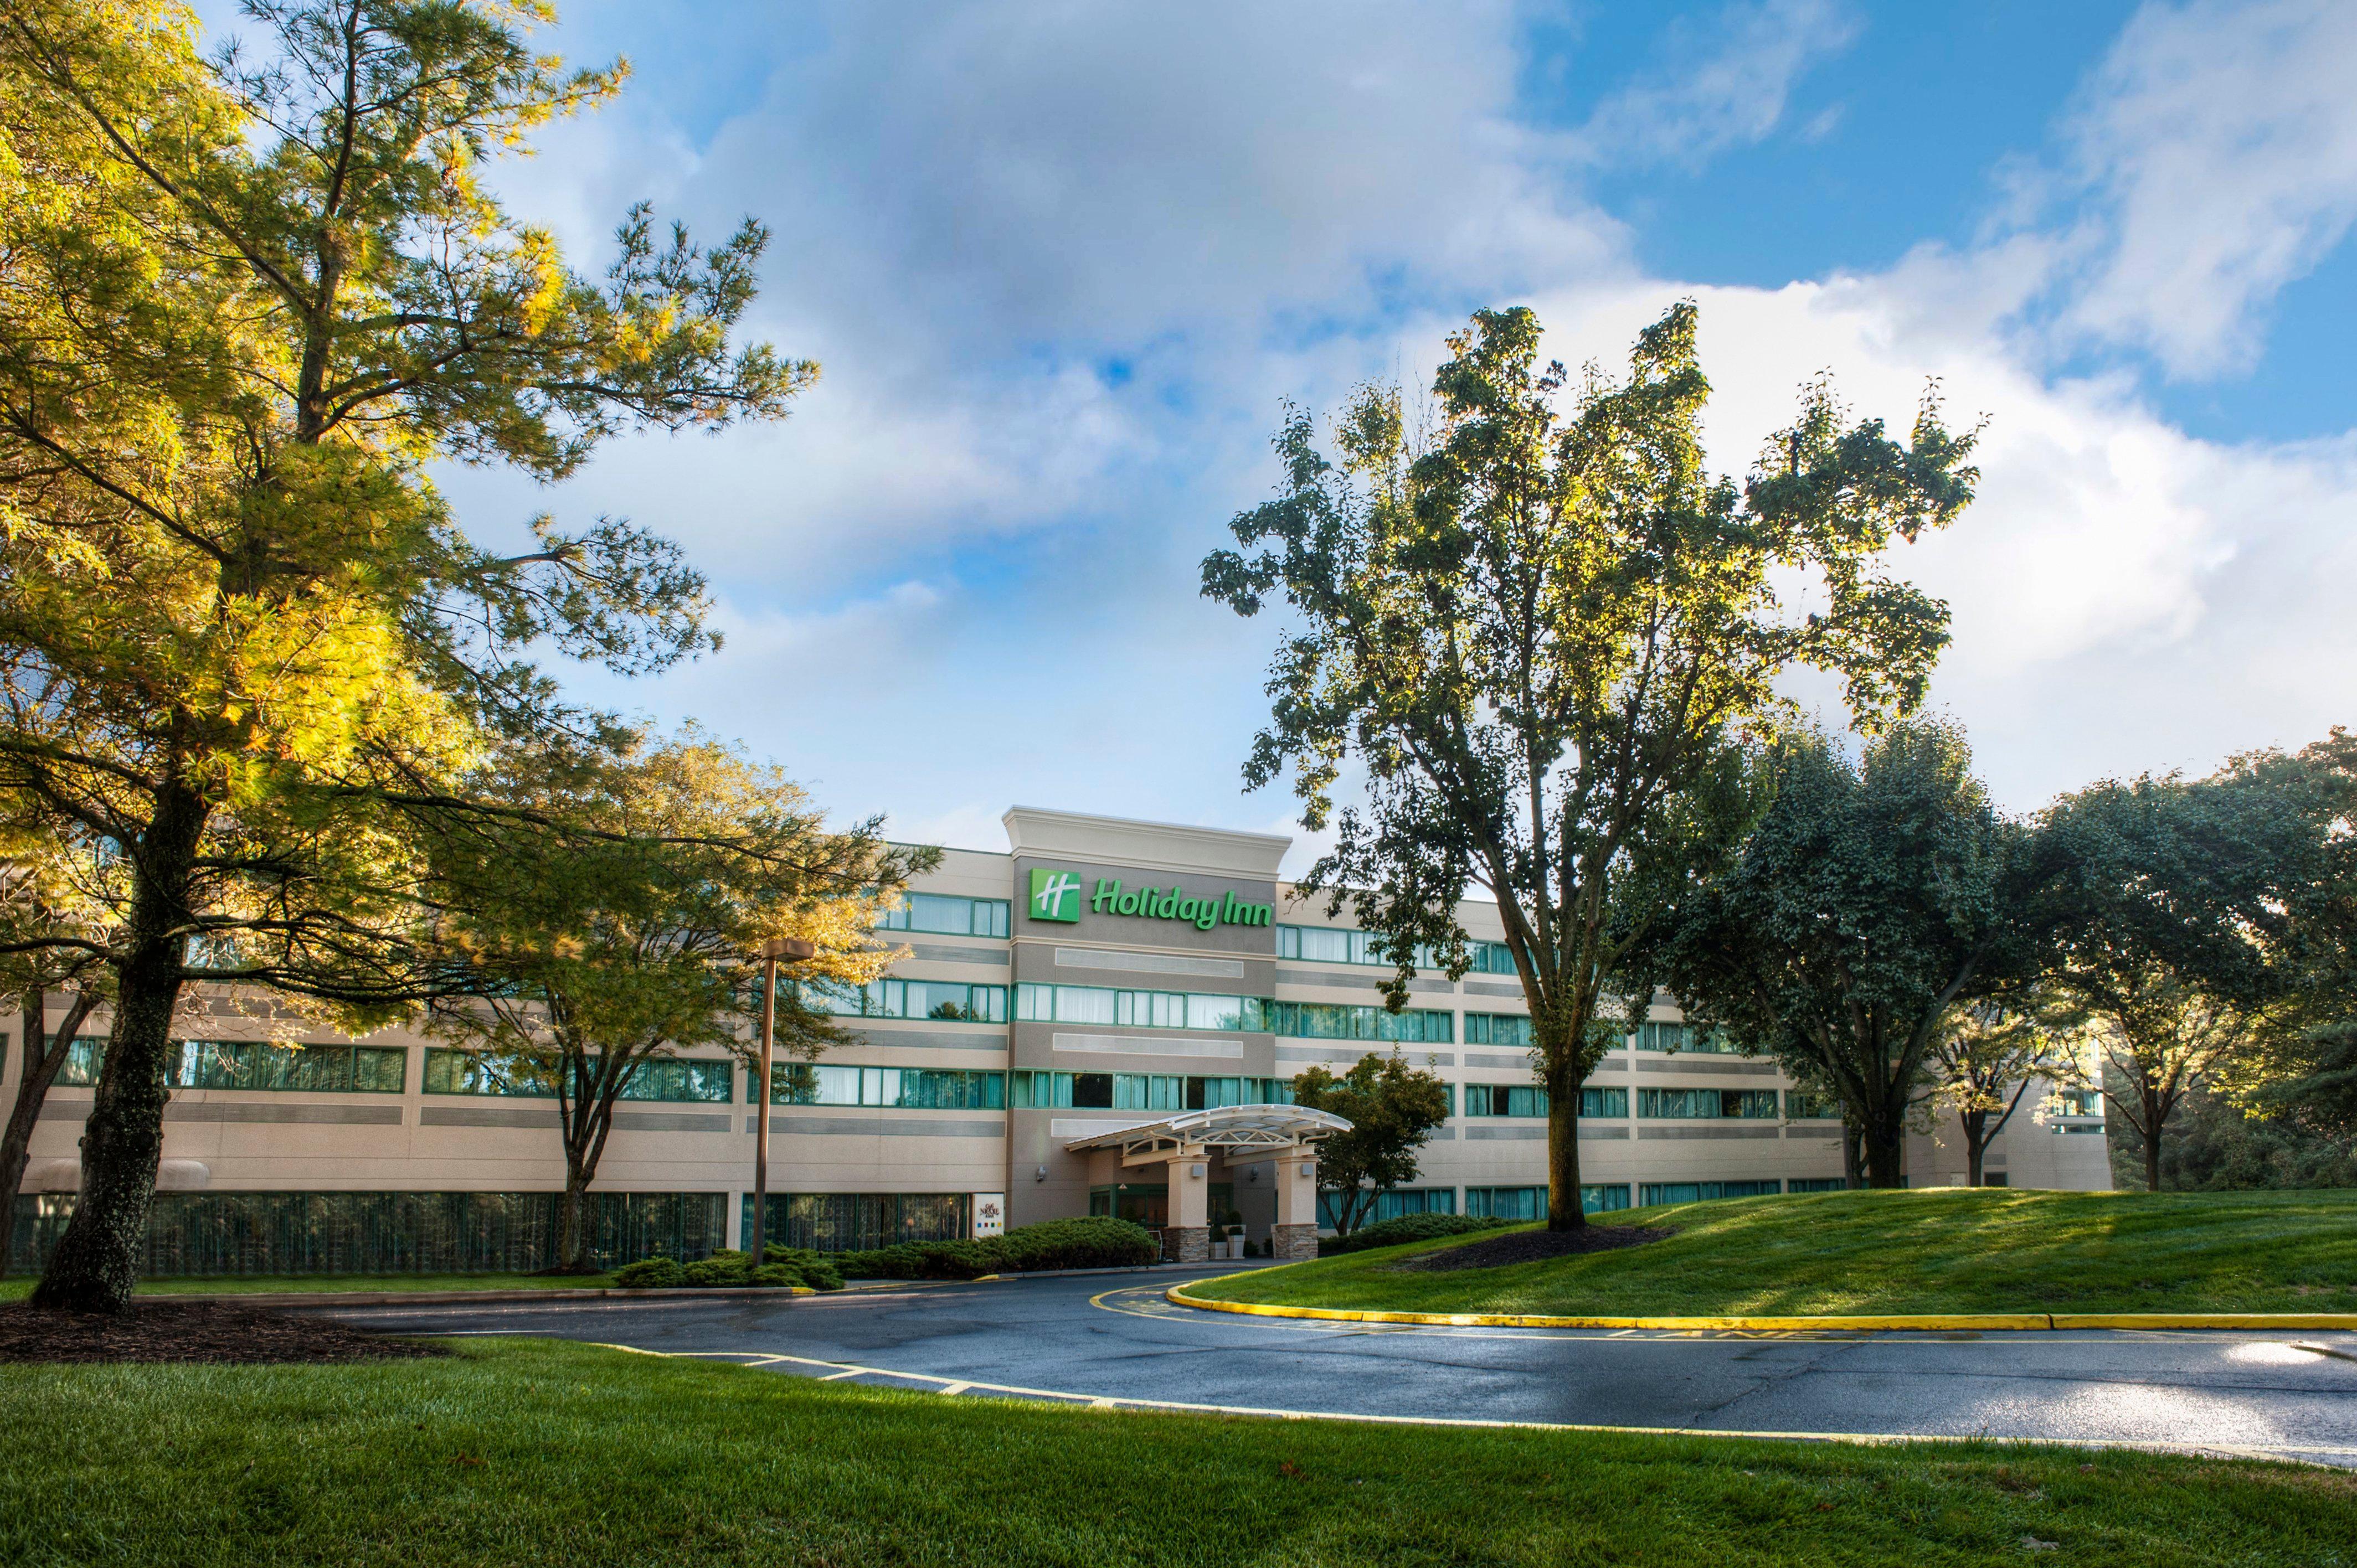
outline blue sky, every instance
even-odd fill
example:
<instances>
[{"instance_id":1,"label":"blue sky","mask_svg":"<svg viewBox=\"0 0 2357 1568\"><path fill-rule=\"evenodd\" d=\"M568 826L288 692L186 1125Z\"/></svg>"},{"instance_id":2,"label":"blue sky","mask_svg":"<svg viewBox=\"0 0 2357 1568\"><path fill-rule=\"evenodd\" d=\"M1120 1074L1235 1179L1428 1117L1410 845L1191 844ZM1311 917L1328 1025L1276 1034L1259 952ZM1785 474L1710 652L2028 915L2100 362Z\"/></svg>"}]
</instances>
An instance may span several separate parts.
<instances>
[{"instance_id":1,"label":"blue sky","mask_svg":"<svg viewBox=\"0 0 2357 1568\"><path fill-rule=\"evenodd\" d=\"M1283 828L1289 799L1238 787L1274 631L1200 600L1196 563L1275 479L1266 444L1287 398L1324 410L1363 378L1426 379L1446 331L1480 305L1534 305L1566 361L1619 360L1636 328L1682 295L1702 303L1714 461L1738 474L1804 378L1826 369L1859 408L1903 423L1931 375L1960 417L1988 416L1982 499L1952 532L1901 553L1900 566L1954 607L1956 639L1933 699L1967 725L1999 798L2021 810L2103 775L2211 767L2238 749L2299 743L2353 715L2347 611L2357 565L2352 219L2357 198L2357 6L2327 3L1865 5L1855 0L1750 0L1730 5L835 5L572 3L545 42L569 57L631 59L628 95L499 171L509 199L595 265L615 218L635 198L714 233L749 211L776 231L756 329L825 372L783 427L622 443L555 490L476 471L444 476L469 526L493 536L533 512L627 514L682 539L716 583L728 648L662 680L583 689L667 722L693 716L790 768L842 813L889 812L897 833L997 849L997 813L1015 801L1257 829Z\"/></svg>"}]
</instances>

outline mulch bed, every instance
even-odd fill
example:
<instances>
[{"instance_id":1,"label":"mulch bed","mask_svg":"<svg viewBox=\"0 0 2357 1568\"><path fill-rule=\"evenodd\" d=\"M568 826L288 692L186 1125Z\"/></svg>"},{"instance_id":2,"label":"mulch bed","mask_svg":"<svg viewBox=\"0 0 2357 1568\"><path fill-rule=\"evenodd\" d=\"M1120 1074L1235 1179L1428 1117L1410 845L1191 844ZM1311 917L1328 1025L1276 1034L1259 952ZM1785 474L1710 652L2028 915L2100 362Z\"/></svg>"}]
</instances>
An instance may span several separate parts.
<instances>
[{"instance_id":1,"label":"mulch bed","mask_svg":"<svg viewBox=\"0 0 2357 1568\"><path fill-rule=\"evenodd\" d=\"M1410 1258L1390 1265L1389 1272L1453 1272L1534 1262L1555 1257L1631 1247L1668 1238L1676 1232L1669 1229L1591 1225L1565 1232L1544 1230L1517 1231Z\"/></svg>"},{"instance_id":2,"label":"mulch bed","mask_svg":"<svg viewBox=\"0 0 2357 1568\"><path fill-rule=\"evenodd\" d=\"M0 1362L74 1363L146 1362L206 1363L332 1363L448 1355L448 1349L436 1344L395 1338L317 1317L289 1315L215 1303L135 1300L130 1311L119 1316L42 1311L19 1304L0 1308Z\"/></svg>"}]
</instances>

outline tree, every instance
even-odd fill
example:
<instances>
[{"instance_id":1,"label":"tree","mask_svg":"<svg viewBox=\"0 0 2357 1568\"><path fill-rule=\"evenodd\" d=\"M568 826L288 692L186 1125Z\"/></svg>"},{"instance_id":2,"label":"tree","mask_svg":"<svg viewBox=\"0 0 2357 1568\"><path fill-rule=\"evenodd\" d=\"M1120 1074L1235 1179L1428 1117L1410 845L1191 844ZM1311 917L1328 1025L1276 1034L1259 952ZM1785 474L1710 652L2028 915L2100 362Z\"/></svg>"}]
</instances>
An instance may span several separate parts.
<instances>
[{"instance_id":1,"label":"tree","mask_svg":"<svg viewBox=\"0 0 2357 1568\"><path fill-rule=\"evenodd\" d=\"M1925 1059L1931 1084L1931 1103L1953 1114L1966 1144L1968 1186L1982 1187L1985 1153L2019 1108L2032 1080L2075 1082L2078 1079L2074 1029L2079 1021L2069 1011L2033 993L2013 1001L1993 1000L1954 1009L1934 1034Z\"/></svg>"},{"instance_id":2,"label":"tree","mask_svg":"<svg viewBox=\"0 0 2357 1568\"><path fill-rule=\"evenodd\" d=\"M407 0L248 0L262 53L199 57L186 13L156 0L23 0L0 12L0 250L10 258L0 321L0 791L34 800L111 846L128 867L118 934L103 943L61 935L31 945L96 952L111 971L117 1005L85 1142L81 1196L34 1300L89 1311L124 1306L160 1149L169 1018L189 980L266 983L297 993L345 1028L371 1028L465 980L437 965L415 836L420 816L471 809L454 786L500 737L598 732L531 661L544 649L635 673L708 648L704 583L663 540L620 520L568 532L544 516L521 553L488 551L459 529L426 476L433 461L511 465L543 480L565 478L611 434L779 417L815 368L729 343L767 235L752 222L708 252L631 210L602 281L572 272L550 234L512 220L477 182L485 157L617 89L619 69L569 73L531 49L520 27L542 9Z\"/></svg>"},{"instance_id":3,"label":"tree","mask_svg":"<svg viewBox=\"0 0 2357 1568\"><path fill-rule=\"evenodd\" d=\"M2311 895L2329 848L2309 802L2246 761L2212 779L2190 782L2173 776L2100 784L2062 800L2050 811L2047 831L2067 861L2065 927L2051 983L2083 1008L2105 1067L2101 1085L2114 1116L2135 1135L2144 1154L2147 1187L2158 1191L2166 1129L2186 1095L2203 1085L2246 1091L2263 1073L2266 1038L2296 1024L2298 970L2287 954L2293 911Z\"/></svg>"},{"instance_id":4,"label":"tree","mask_svg":"<svg viewBox=\"0 0 2357 1568\"><path fill-rule=\"evenodd\" d=\"M1829 1088L1857 1133L1870 1187L1903 1187L1903 1145L1911 1109L1927 1093L1926 1065L1957 1009L1973 1007L2035 972L2042 926L2036 891L2050 875L2033 834L1998 813L1972 773L1969 747L1954 725L1919 719L1900 723L1867 741L1854 760L1832 735L1807 731L1785 738L1767 759L1774 800L1725 870L1696 882L1632 958L1633 972L1669 987L1693 1019L1725 1030L1742 1049L1776 1056L1796 1078Z\"/></svg>"},{"instance_id":5,"label":"tree","mask_svg":"<svg viewBox=\"0 0 2357 1568\"><path fill-rule=\"evenodd\" d=\"M1970 438L1951 436L1927 397L1907 446L1846 414L1825 384L1813 385L1742 490L1706 471L1699 426L1708 388L1695 357L1695 307L1682 303L1640 336L1624 384L1589 371L1568 422L1556 414L1562 367L1539 364L1539 319L1526 308L1477 313L1434 381L1440 424L1428 441L1410 441L1395 389L1365 390L1338 421L1336 462L1318 452L1308 417L1296 410L1275 442L1286 476L1279 499L1240 515L1232 526L1245 553L1218 551L1203 563L1203 592L1250 617L1280 592L1295 614L1267 684L1274 710L1243 772L1250 789L1293 771L1304 827L1335 835L1302 885L1351 908L1398 966L1386 997L1404 1006L1418 943L1431 943L1452 977L1469 967L1468 939L1453 913L1469 883L1494 898L1534 1025L1535 1063L1552 1102L1548 1133L1551 1227L1582 1226L1576 1128L1581 1084L1634 1020L1600 1018L1609 983L1677 886L1720 858L1754 811L1738 741L1772 736L1792 711L1775 683L1796 665L1836 672L1861 714L1910 709L1946 637L1944 607L1877 571L1887 545L1950 521L1971 498ZM1336 810L1333 792L1347 765L1363 769L1365 804ZM1805 614L1785 607L1795 583L1811 581L1819 598Z\"/></svg>"},{"instance_id":6,"label":"tree","mask_svg":"<svg viewBox=\"0 0 2357 1568\"><path fill-rule=\"evenodd\" d=\"M491 1053L500 1071L534 1080L554 1092L567 1170L556 1244L560 1268L587 1272L591 1234L583 1212L619 1104L652 1064L695 1047L720 1046L748 1060L743 1020L758 1004L758 972L746 960L768 938L793 935L814 942L821 953L797 967L805 974L863 983L903 954L873 940L877 915L937 854L887 844L875 819L833 832L791 780L692 730L673 742L589 757L523 749L502 769L502 798L519 816L455 823L439 854L455 912L449 935L484 978L475 995L445 999L434 1011L434 1030ZM811 1056L844 1033L787 992L780 995L779 1036L790 1056Z\"/></svg>"},{"instance_id":7,"label":"tree","mask_svg":"<svg viewBox=\"0 0 2357 1568\"><path fill-rule=\"evenodd\" d=\"M1337 1190L1336 1231L1347 1237L1372 1211L1382 1195L1417 1178L1417 1152L1449 1115L1448 1087L1436 1074L1410 1068L1395 1050L1389 1058L1371 1052L1339 1078L1324 1067L1311 1067L1292 1079L1293 1103L1331 1112L1351 1122L1351 1131L1332 1136L1319 1146L1319 1177Z\"/></svg>"},{"instance_id":8,"label":"tree","mask_svg":"<svg viewBox=\"0 0 2357 1568\"><path fill-rule=\"evenodd\" d=\"M0 1232L9 1223L29 1160L29 1144L48 1096L89 1015L108 1001L108 970L96 955L72 948L33 948L0 957L0 994L16 996L20 1011L19 1076L5 1129L0 1131ZM0 886L0 940L62 934L103 940L105 932L97 928L110 904L100 891L108 869L86 838L47 818L5 825L6 878ZM67 999L66 1013L53 1031L48 1018L48 998L61 991ZM8 1248L0 1239L0 1273L5 1271Z\"/></svg>"},{"instance_id":9,"label":"tree","mask_svg":"<svg viewBox=\"0 0 2357 1568\"><path fill-rule=\"evenodd\" d=\"M2304 806L2315 826L2314 874L2300 879L2286 908L2286 937L2280 961L2290 985L2277 1025L2261 1039L2263 1059L2244 1085L2244 1108L2334 1139L2357 1138L2357 735L2338 726L2325 738L2289 757L2264 754L2237 763L2259 783L2285 792Z\"/></svg>"}]
</instances>

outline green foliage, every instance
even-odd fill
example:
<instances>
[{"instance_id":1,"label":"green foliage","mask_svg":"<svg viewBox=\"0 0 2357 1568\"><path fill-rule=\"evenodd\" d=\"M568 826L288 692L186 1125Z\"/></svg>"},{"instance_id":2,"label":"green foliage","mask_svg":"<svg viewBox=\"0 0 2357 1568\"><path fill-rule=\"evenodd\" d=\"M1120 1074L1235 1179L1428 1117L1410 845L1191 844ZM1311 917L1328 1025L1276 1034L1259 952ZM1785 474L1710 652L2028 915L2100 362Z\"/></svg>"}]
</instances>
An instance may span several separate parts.
<instances>
[{"instance_id":1,"label":"green foliage","mask_svg":"<svg viewBox=\"0 0 2357 1568\"><path fill-rule=\"evenodd\" d=\"M2357 1187L2357 1135L2319 1129L2291 1119L2252 1116L2223 1093L2198 1088L2184 1096L2169 1125L2159 1161L2160 1191L2215 1191ZM2122 1122L2112 1122L2109 1151L2115 1180L2123 1187L2145 1185L2144 1146L2134 1128Z\"/></svg>"},{"instance_id":2,"label":"green foliage","mask_svg":"<svg viewBox=\"0 0 2357 1568\"><path fill-rule=\"evenodd\" d=\"M1339 1078L1324 1067L1311 1067L1292 1079L1291 1090L1295 1105L1335 1113L1350 1122L1350 1130L1324 1140L1318 1148L1320 1183L1336 1189L1338 1199L1337 1230L1346 1237L1372 1208L1381 1195L1417 1178L1417 1152L1448 1116L1448 1091L1438 1075L1411 1068L1395 1050L1388 1058L1369 1052Z\"/></svg>"},{"instance_id":3,"label":"green foliage","mask_svg":"<svg viewBox=\"0 0 2357 1568\"><path fill-rule=\"evenodd\" d=\"M1837 1096L1847 1122L1861 1132L1869 1180L1878 1187L1902 1185L1900 1160L1910 1109L1926 1091L1925 1062L1957 1010L2005 993L2034 973L2043 952L2037 893L2052 874L2033 833L1999 814L1974 774L1962 731L1947 724L1912 719L1884 729L1853 759L1836 736L1809 729L1786 736L1764 759L1773 802L1723 872L1694 885L1638 951L1631 992L1650 997L1656 983L1669 987L1693 1018L1726 1031L1743 1049L1776 1056L1802 1082Z\"/></svg>"},{"instance_id":4,"label":"green foliage","mask_svg":"<svg viewBox=\"0 0 2357 1568\"><path fill-rule=\"evenodd\" d=\"M666 1256L638 1260L614 1271L613 1279L616 1285L627 1288L680 1288L689 1283L686 1269L678 1260Z\"/></svg>"},{"instance_id":5,"label":"green foliage","mask_svg":"<svg viewBox=\"0 0 2357 1568\"><path fill-rule=\"evenodd\" d=\"M732 345L767 234L752 222L708 252L630 211L602 277L574 272L550 233L505 213L479 179L485 159L616 90L620 69L568 72L527 40L543 7L371 0L254 0L239 48L200 55L188 12L151 0L25 0L0 15L0 813L55 815L116 856L103 959L115 976L114 1033L85 1140L83 1197L42 1289L49 1305L119 1310L134 1282L130 1252L161 1149L162 1069L180 989L188 980L259 982L307 997L332 1023L365 1030L467 981L430 940L439 911L419 876L421 824L475 809L460 784L498 739L612 731L611 721L571 708L533 661L549 650L630 673L665 667L713 645L705 585L666 540L622 519L570 530L542 517L522 553L487 551L461 530L428 476L436 463L496 464L557 479L612 435L778 418L815 371L758 344Z\"/></svg>"},{"instance_id":6,"label":"green foliage","mask_svg":"<svg viewBox=\"0 0 2357 1568\"><path fill-rule=\"evenodd\" d=\"M1336 1240L1334 1251L1355 1251L1505 1228L1508 1220L1456 1214L1426 1213L1395 1216L1363 1227Z\"/></svg>"},{"instance_id":7,"label":"green foliage","mask_svg":"<svg viewBox=\"0 0 2357 1568\"><path fill-rule=\"evenodd\" d=\"M626 1288L726 1288L806 1286L822 1292L844 1289L844 1279L829 1260L806 1250L769 1247L759 1268L742 1251L725 1249L683 1265L668 1256L640 1260L614 1272L615 1284Z\"/></svg>"},{"instance_id":8,"label":"green foliage","mask_svg":"<svg viewBox=\"0 0 2357 1568\"><path fill-rule=\"evenodd\" d=\"M881 1249L825 1255L847 1278L969 1279L990 1273L1084 1268L1141 1267L1156 1262L1160 1252L1150 1232L1130 1221L1102 1216L1051 1220L1013 1229L990 1239L899 1243Z\"/></svg>"},{"instance_id":9,"label":"green foliage","mask_svg":"<svg viewBox=\"0 0 2357 1568\"><path fill-rule=\"evenodd\" d=\"M2347 1016L2347 994L2330 979L2335 961L2303 961L2302 941L2312 941L2345 848L2334 843L2332 815L2307 779L2278 757L2261 755L2198 782L2169 777L2103 783L2061 800L2049 813L2048 829L2067 864L2062 949L2050 982L2087 1014L2104 1069L2101 1079L2114 1122L2127 1128L2145 1155L2147 1187L2158 1189L2168 1125L2186 1095L2205 1084L2248 1095L2284 1070L2280 1046L2270 1063L2269 1045L2298 1035L2302 1026ZM2315 969L2327 972L2319 995Z\"/></svg>"},{"instance_id":10,"label":"green foliage","mask_svg":"<svg viewBox=\"0 0 2357 1568\"><path fill-rule=\"evenodd\" d=\"M1318 451L1310 417L1295 410L1275 442L1286 476L1279 498L1234 519L1240 550L1205 559L1202 591L1248 617L1282 596L1293 625L1270 671L1271 716L1244 770L1251 788L1292 773L1305 827L1335 834L1302 885L1352 910L1397 962L1386 997L1404 1006L1417 944L1432 943L1452 977L1468 968L1468 939L1453 913L1469 886L1495 899L1532 1015L1541 1075L1557 1110L1549 1129L1552 1223L1577 1227L1577 1091L1622 1028L1597 1012L1630 951L1678 887L1717 865L1757 811L1738 743L1772 738L1792 716L1777 683L1798 666L1834 672L1864 719L1911 709L1947 637L1945 607L1880 570L1889 545L1952 521L1972 497L1971 437L1951 435L1927 396L1906 444L1848 414L1824 382L1804 388L1794 424L1773 435L1743 488L1706 468L1695 306L1684 303L1641 333L1623 382L1591 370L1558 414L1567 373L1539 360L1540 323L1529 309L1483 310L1456 337L1434 382L1438 424L1427 439L1410 437L1396 389L1368 388L1336 420L1336 457ZM1362 772L1366 805L1336 811L1331 792L1347 767ZM1808 614L1792 609L1798 580L1813 595Z\"/></svg>"}]
</instances>

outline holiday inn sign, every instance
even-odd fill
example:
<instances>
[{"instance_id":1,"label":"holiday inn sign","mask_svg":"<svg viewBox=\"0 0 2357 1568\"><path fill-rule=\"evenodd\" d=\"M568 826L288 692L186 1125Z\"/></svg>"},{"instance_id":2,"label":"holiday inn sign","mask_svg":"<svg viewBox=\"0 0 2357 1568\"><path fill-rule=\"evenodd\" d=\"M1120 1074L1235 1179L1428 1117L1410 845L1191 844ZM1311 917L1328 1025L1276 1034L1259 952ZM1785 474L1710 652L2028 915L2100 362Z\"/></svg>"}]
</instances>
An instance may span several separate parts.
<instances>
[{"instance_id":1,"label":"holiday inn sign","mask_svg":"<svg viewBox=\"0 0 2357 1568\"><path fill-rule=\"evenodd\" d=\"M1219 897L1191 895L1175 887L1126 889L1119 879L1097 878L1084 899L1091 913L1181 920L1207 932L1222 924L1268 927L1273 919L1273 905L1239 900L1232 889ZM1083 881L1075 872L1036 867L1029 872L1028 912L1034 920L1078 923L1083 904Z\"/></svg>"}]
</instances>

